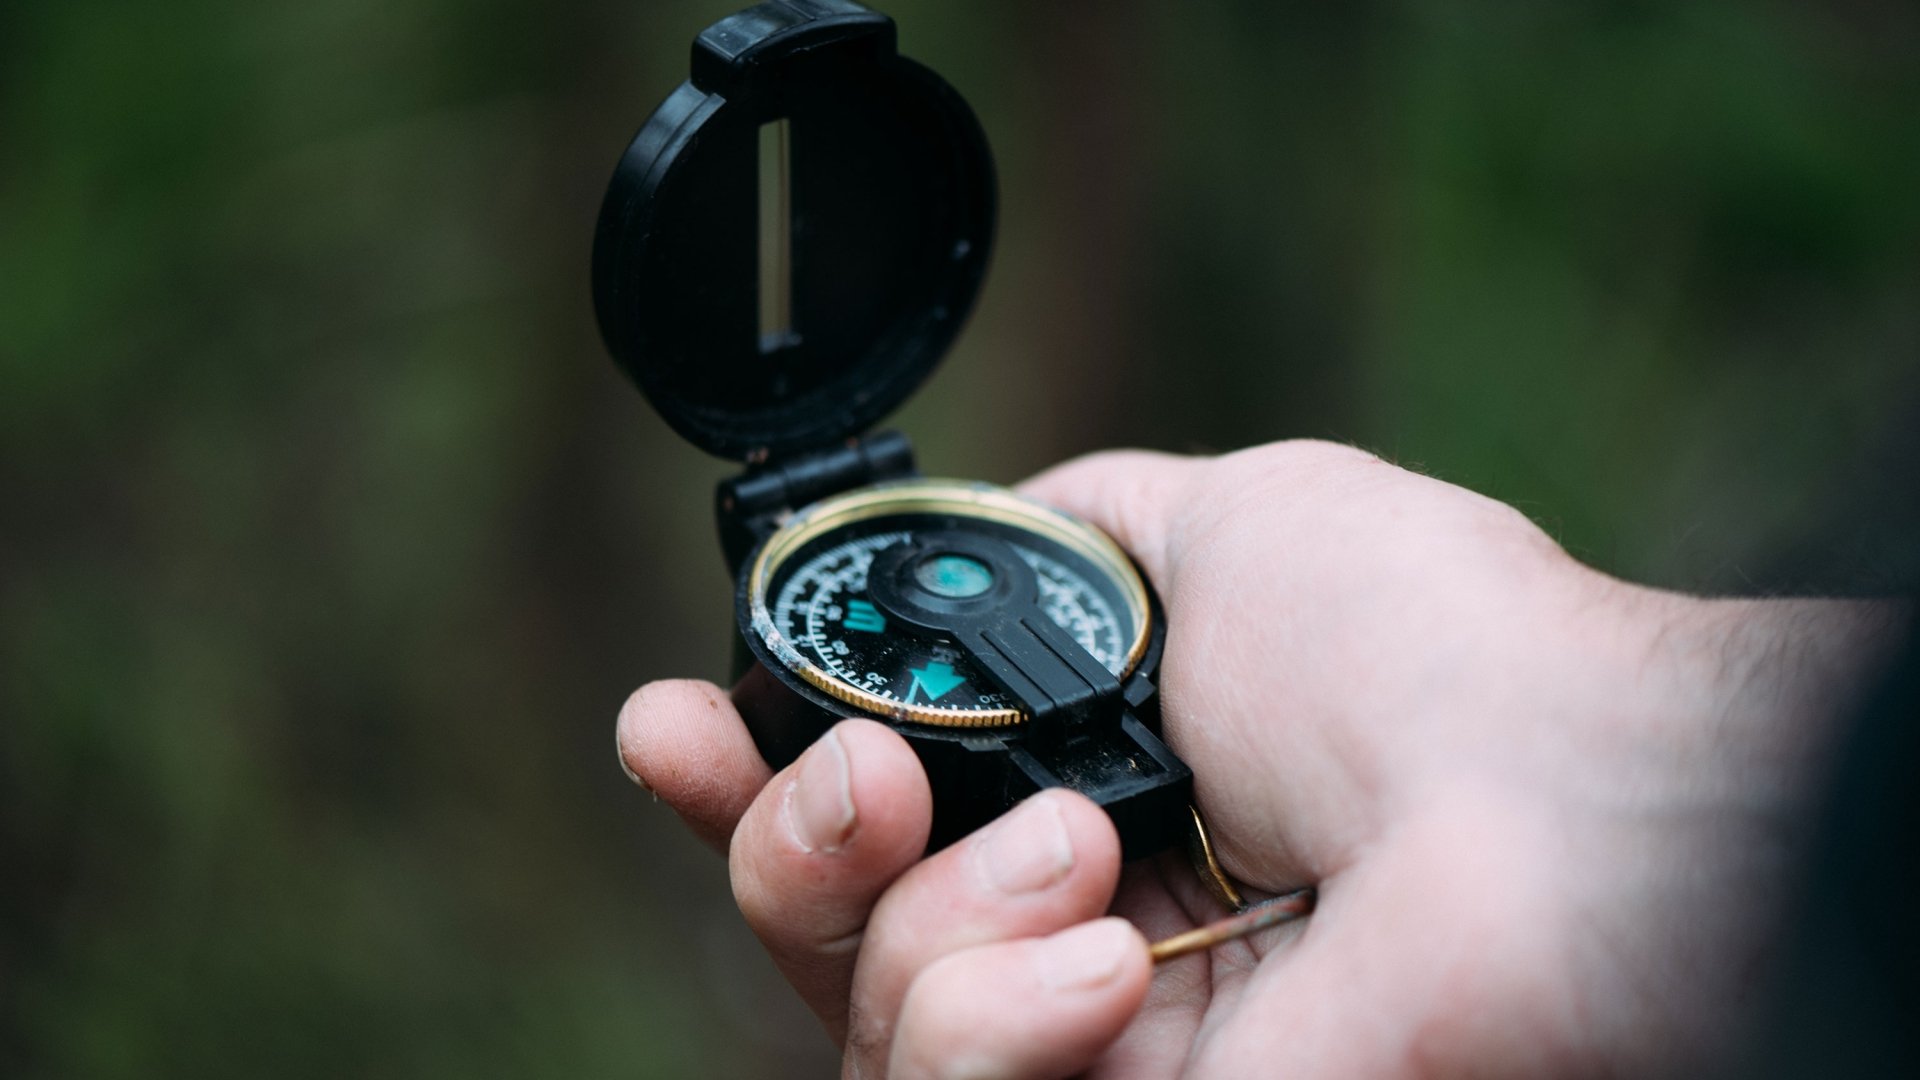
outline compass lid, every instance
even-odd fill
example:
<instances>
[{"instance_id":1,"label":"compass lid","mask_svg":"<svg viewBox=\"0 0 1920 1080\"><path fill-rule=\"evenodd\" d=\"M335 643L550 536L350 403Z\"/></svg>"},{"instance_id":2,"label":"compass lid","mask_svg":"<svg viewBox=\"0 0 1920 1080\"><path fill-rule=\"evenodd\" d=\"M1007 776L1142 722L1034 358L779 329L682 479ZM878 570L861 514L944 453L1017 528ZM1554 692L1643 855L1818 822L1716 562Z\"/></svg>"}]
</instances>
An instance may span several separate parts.
<instances>
[{"instance_id":1,"label":"compass lid","mask_svg":"<svg viewBox=\"0 0 1920 1080\"><path fill-rule=\"evenodd\" d=\"M592 262L599 329L615 359L676 431L713 455L753 461L821 447L861 433L902 403L935 368L969 314L985 273L994 227L996 199L992 160L984 134L966 102L936 74L897 53L893 21L850 0L774 0L726 18L701 34L693 48L692 76L648 120L622 158L600 213Z\"/></svg>"}]
</instances>

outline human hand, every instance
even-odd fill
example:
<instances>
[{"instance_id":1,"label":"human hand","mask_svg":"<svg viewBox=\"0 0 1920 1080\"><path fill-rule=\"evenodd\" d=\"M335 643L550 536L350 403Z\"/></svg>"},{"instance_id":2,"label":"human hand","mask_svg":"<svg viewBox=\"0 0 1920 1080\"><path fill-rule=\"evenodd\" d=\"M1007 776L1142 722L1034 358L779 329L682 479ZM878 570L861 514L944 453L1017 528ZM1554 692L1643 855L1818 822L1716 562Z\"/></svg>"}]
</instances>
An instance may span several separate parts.
<instances>
[{"instance_id":1,"label":"human hand","mask_svg":"<svg viewBox=\"0 0 1920 1080\"><path fill-rule=\"evenodd\" d=\"M1141 933L1160 938L1222 915L1175 857L1121 868L1113 828L1093 803L1065 791L1044 792L977 834L923 861L931 800L913 752L879 723L847 721L773 777L720 690L705 683L659 682L637 692L620 715L624 765L729 857L736 899L780 967L845 1049L848 1073L869 1076L1165 1076L1641 1073L1699 1067L1725 1045L1744 1009L1832 718L1889 622L1871 606L1813 601L1704 601L1627 585L1580 565L1513 509L1341 446L1286 442L1210 461L1125 452L1080 460L1035 479L1027 492L1102 526L1137 558L1165 601L1170 629L1161 680L1166 739L1196 772L1196 794L1228 872L1260 892L1317 884L1321 902L1311 919L1150 970Z\"/></svg>"}]
</instances>

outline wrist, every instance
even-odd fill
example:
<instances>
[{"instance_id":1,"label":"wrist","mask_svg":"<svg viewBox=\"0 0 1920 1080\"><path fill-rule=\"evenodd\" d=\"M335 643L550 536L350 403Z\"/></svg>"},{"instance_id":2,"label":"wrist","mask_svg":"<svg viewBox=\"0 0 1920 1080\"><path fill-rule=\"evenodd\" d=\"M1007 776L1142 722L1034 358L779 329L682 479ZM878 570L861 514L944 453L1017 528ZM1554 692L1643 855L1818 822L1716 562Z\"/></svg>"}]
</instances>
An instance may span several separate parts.
<instances>
[{"instance_id":1,"label":"wrist","mask_svg":"<svg viewBox=\"0 0 1920 1080\"><path fill-rule=\"evenodd\" d=\"M1625 1033L1666 1032L1664 1059L1631 1063L1653 1069L1705 1067L1717 1062L1744 1036L1797 872L1805 857L1829 763L1863 694L1898 643L1905 605L1886 602L1815 600L1707 600L1619 584L1600 633L1608 693L1582 688L1600 707L1590 755L1579 755L1567 777L1584 796L1585 842L1569 867L1596 912L1613 912L1612 928L1587 940L1597 970L1615 970L1618 980L1605 996L1619 1003L1620 1046L1634 1045ZM1627 935L1643 940L1643 961L1625 961L1617 952Z\"/></svg>"},{"instance_id":2,"label":"wrist","mask_svg":"<svg viewBox=\"0 0 1920 1080\"><path fill-rule=\"evenodd\" d=\"M1668 617L1647 642L1647 663L1666 688L1668 705L1656 715L1682 738L1675 742L1706 758L1699 776L1720 778L1749 800L1767 802L1804 827L1848 720L1899 642L1907 605L1890 601L1807 599L1700 599L1665 594Z\"/></svg>"}]
</instances>

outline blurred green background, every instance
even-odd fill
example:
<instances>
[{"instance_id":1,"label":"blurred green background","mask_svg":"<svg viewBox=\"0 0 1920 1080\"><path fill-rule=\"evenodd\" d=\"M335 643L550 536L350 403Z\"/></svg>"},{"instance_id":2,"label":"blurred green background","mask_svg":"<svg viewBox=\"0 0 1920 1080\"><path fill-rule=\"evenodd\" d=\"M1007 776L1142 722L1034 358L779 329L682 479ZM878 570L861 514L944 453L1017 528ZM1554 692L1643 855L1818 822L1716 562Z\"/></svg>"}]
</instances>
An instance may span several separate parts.
<instances>
[{"instance_id":1,"label":"blurred green background","mask_svg":"<svg viewBox=\"0 0 1920 1080\"><path fill-rule=\"evenodd\" d=\"M632 131L684 75L687 43L728 1L361 0L303 5L26 0L0 7L0 1067L13 1077L776 1076L830 1072L830 1051L735 920L721 866L614 767L611 721L627 690L656 676L724 673L731 607L707 503L726 467L676 440L604 358L590 319L587 256L600 190ZM1885 554L1835 523L1886 501L1860 485L1920 381L1920 15L1910 3L1180 3L892 2L906 51L942 72L974 103L1000 154L1003 216L997 262L977 317L944 370L899 418L931 472L1010 481L1066 456L1114 443L1215 451L1292 435L1343 439L1517 503L1587 561L1636 579L1703 591L1787 588L1811 565L1834 587L1873 588Z\"/></svg>"}]
</instances>

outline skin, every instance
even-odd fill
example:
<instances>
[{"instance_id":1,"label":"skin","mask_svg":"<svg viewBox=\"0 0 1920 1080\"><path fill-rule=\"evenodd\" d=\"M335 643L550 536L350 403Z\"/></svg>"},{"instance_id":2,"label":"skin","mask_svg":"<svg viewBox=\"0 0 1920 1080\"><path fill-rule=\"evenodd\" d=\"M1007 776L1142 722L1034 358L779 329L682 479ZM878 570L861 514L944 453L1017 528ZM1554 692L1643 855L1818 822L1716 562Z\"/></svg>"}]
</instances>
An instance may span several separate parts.
<instances>
[{"instance_id":1,"label":"skin","mask_svg":"<svg viewBox=\"0 0 1920 1080\"><path fill-rule=\"evenodd\" d=\"M1207 460L1126 451L1081 459L1034 479L1025 491L1101 526L1136 556L1165 602L1171 628L1162 673L1166 740L1195 769L1197 797L1228 871L1256 897L1314 883L1321 902L1309 919L1151 969L1145 943L1222 916L1178 855L1121 867L1113 827L1093 803L1067 791L1044 792L961 843L923 859L931 799L913 752L881 724L847 720L781 773L768 771L721 689L677 680L643 686L621 710L617 735L624 767L728 858L737 902L778 965L844 1050L848 1077L1313 1077L1658 1075L1710 1068L1742 1033L1827 752L1853 691L1892 642L1892 606L1826 601L1704 600L1632 586L1581 565L1514 509L1343 446L1292 441Z\"/></svg>"}]
</instances>

